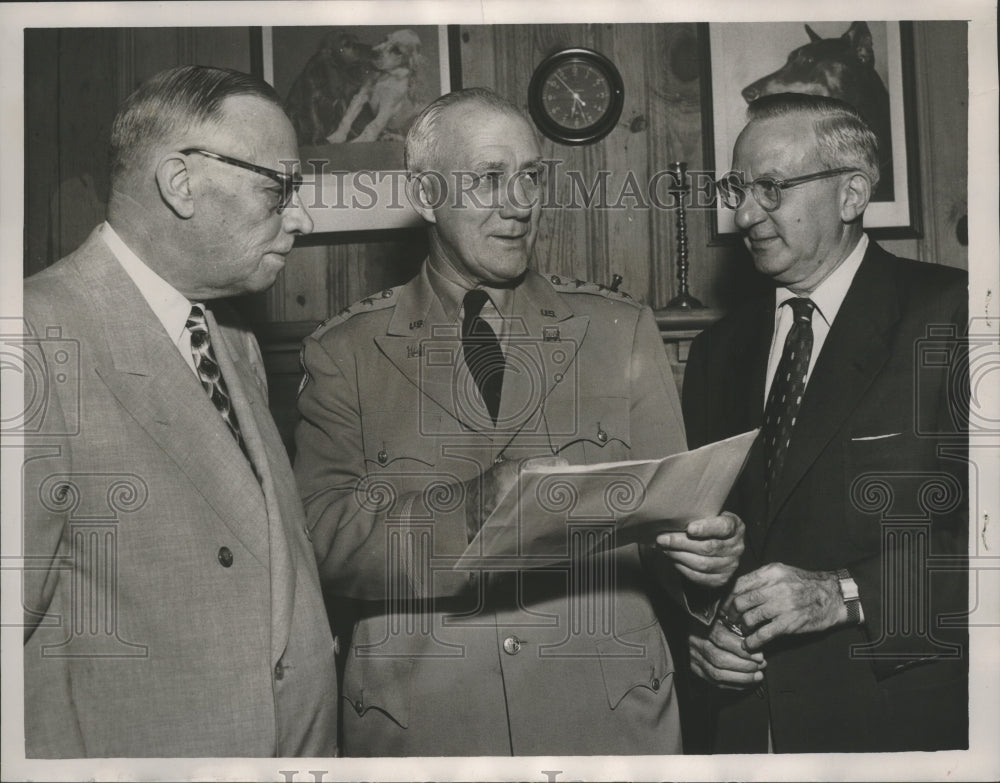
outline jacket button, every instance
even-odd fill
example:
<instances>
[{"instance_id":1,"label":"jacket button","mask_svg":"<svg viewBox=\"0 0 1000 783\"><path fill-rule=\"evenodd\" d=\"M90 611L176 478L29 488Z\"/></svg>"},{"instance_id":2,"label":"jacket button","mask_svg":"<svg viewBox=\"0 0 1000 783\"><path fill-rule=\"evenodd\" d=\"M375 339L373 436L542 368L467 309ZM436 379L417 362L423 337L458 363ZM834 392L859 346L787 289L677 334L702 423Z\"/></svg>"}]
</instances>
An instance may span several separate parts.
<instances>
[{"instance_id":1,"label":"jacket button","mask_svg":"<svg viewBox=\"0 0 1000 783\"><path fill-rule=\"evenodd\" d=\"M598 441L602 443L606 443L608 439L608 434L603 429L599 427L597 433L597 437Z\"/></svg>"},{"instance_id":2,"label":"jacket button","mask_svg":"<svg viewBox=\"0 0 1000 783\"><path fill-rule=\"evenodd\" d=\"M657 691L659 690L661 683L659 678L653 678L651 684L652 690Z\"/></svg>"},{"instance_id":3,"label":"jacket button","mask_svg":"<svg viewBox=\"0 0 1000 783\"><path fill-rule=\"evenodd\" d=\"M224 546L219 549L217 557L219 562L223 567L228 568L233 564L233 552L227 547Z\"/></svg>"},{"instance_id":4,"label":"jacket button","mask_svg":"<svg viewBox=\"0 0 1000 783\"><path fill-rule=\"evenodd\" d=\"M284 668L283 664L280 660L275 666L274 671L274 676L276 680L282 680L284 676Z\"/></svg>"},{"instance_id":5,"label":"jacket button","mask_svg":"<svg viewBox=\"0 0 1000 783\"><path fill-rule=\"evenodd\" d=\"M357 700L353 705L355 710L358 715L361 715L364 710L363 704L361 700Z\"/></svg>"},{"instance_id":6,"label":"jacket button","mask_svg":"<svg viewBox=\"0 0 1000 783\"><path fill-rule=\"evenodd\" d=\"M503 648L506 653L510 655L515 655L521 650L521 641L515 636L509 636L503 640Z\"/></svg>"},{"instance_id":7,"label":"jacket button","mask_svg":"<svg viewBox=\"0 0 1000 783\"><path fill-rule=\"evenodd\" d=\"M385 465L388 460L388 455L385 449L381 449L377 454L377 460L380 465Z\"/></svg>"}]
</instances>

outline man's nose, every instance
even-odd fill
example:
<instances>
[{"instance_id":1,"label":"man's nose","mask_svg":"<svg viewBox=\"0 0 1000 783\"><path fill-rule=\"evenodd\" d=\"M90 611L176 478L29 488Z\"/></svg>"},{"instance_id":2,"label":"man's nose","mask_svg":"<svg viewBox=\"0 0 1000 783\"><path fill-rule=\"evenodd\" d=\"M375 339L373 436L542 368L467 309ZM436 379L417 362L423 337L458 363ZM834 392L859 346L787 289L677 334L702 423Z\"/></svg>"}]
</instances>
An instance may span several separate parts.
<instances>
[{"instance_id":1,"label":"man's nose","mask_svg":"<svg viewBox=\"0 0 1000 783\"><path fill-rule=\"evenodd\" d=\"M525 177L515 176L506 181L505 187L501 188L500 202L500 217L515 219L527 219L531 214L538 200L537 190Z\"/></svg>"},{"instance_id":2,"label":"man's nose","mask_svg":"<svg viewBox=\"0 0 1000 783\"><path fill-rule=\"evenodd\" d=\"M749 190L747 190L741 204L735 211L735 222L738 228L744 231L766 219L768 213L763 209Z\"/></svg>"},{"instance_id":3,"label":"man's nose","mask_svg":"<svg viewBox=\"0 0 1000 783\"><path fill-rule=\"evenodd\" d=\"M296 191L291 200L282 212L283 229L289 233L307 235L313 231L314 223L301 198L300 193Z\"/></svg>"}]
</instances>

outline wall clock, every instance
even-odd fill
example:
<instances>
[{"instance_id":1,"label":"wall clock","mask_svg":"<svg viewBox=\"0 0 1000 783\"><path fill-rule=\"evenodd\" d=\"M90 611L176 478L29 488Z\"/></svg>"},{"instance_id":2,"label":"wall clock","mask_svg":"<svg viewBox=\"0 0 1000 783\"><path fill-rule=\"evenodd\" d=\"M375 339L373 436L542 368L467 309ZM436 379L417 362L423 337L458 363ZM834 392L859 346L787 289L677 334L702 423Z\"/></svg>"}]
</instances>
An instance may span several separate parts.
<instances>
[{"instance_id":1,"label":"wall clock","mask_svg":"<svg viewBox=\"0 0 1000 783\"><path fill-rule=\"evenodd\" d=\"M570 48L555 52L538 65L532 77L529 88L529 109L534 122L546 136L560 143L578 145L596 142L606 136L616 125L621 115L624 103L624 85L618 70L612 61L600 53L586 48Z\"/></svg>"}]
</instances>

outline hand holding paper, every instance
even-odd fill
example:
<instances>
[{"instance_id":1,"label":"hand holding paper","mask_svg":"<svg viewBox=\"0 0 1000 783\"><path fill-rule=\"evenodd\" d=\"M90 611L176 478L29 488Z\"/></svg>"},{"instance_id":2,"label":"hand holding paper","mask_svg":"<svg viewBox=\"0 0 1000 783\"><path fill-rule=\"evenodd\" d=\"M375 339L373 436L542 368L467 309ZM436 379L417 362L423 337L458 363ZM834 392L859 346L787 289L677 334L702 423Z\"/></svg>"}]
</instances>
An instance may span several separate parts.
<instances>
[{"instance_id":1,"label":"hand holding paper","mask_svg":"<svg viewBox=\"0 0 1000 783\"><path fill-rule=\"evenodd\" d=\"M718 516L757 433L750 432L694 450L655 460L564 466L523 466L516 483L508 489L454 568L459 569L538 567L564 561L576 553L574 541L585 535L596 544L614 546L637 542L652 543L662 533L678 533L663 549L690 574L708 574L707 584L722 584L731 574L742 547L742 523L730 516ZM686 534L689 523L702 520Z\"/></svg>"},{"instance_id":2,"label":"hand holding paper","mask_svg":"<svg viewBox=\"0 0 1000 783\"><path fill-rule=\"evenodd\" d=\"M684 531L663 533L656 537L656 543L674 562L679 572L694 583L706 587L720 587L726 584L735 572L744 549L744 524L735 514L725 512L720 515L696 520L690 523Z\"/></svg>"}]
</instances>

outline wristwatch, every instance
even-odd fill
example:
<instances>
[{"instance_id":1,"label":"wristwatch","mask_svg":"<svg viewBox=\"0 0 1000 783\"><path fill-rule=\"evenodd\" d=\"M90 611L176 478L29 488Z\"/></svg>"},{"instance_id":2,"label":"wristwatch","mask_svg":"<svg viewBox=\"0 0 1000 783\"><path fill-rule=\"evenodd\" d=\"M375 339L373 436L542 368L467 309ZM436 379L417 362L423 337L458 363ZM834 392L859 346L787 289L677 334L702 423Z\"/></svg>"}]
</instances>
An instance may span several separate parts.
<instances>
[{"instance_id":1,"label":"wristwatch","mask_svg":"<svg viewBox=\"0 0 1000 783\"><path fill-rule=\"evenodd\" d=\"M860 624L863 620L863 613L860 600L859 590L857 584L846 569L837 569L836 575L842 596L847 612L848 622L853 625Z\"/></svg>"}]
</instances>

